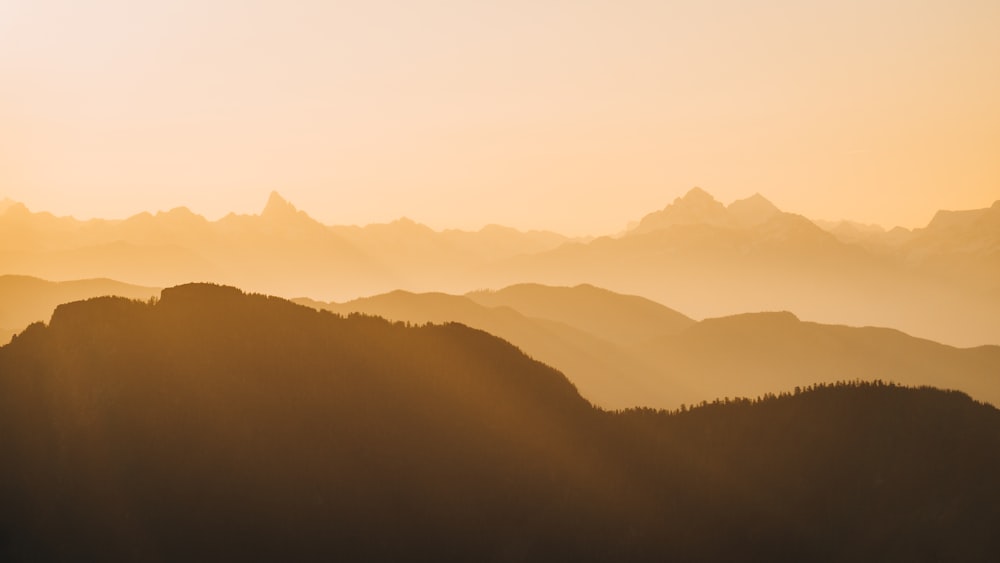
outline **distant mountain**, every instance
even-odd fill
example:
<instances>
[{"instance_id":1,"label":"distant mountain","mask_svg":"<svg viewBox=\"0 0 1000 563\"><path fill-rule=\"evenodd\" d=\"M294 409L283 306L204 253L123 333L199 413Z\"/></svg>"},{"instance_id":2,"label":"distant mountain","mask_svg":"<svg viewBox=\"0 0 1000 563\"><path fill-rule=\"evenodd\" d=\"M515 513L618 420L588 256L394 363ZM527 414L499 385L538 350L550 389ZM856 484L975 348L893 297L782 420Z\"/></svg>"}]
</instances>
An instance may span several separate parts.
<instances>
[{"instance_id":1,"label":"distant mountain","mask_svg":"<svg viewBox=\"0 0 1000 563\"><path fill-rule=\"evenodd\" d=\"M465 291L478 285L471 277L486 264L516 255L551 249L569 239L551 232L523 232L494 226L476 232L436 231L408 220L365 227L324 226L273 191L260 215L229 215L211 222L183 207L154 214L142 213L121 221L83 220L32 212L17 202L0 209L0 272L56 279L106 277L144 285L171 285L192 280L206 280L236 284L256 290L289 295L309 295L317 297L345 297L401 288L428 290L439 288Z\"/></svg>"},{"instance_id":2,"label":"distant mountain","mask_svg":"<svg viewBox=\"0 0 1000 563\"><path fill-rule=\"evenodd\" d=\"M701 188L695 187L682 197L676 198L673 203L661 210L645 216L631 232L635 234L640 234L679 225L702 225L725 226L731 224L731 219L725 207Z\"/></svg>"},{"instance_id":3,"label":"distant mountain","mask_svg":"<svg viewBox=\"0 0 1000 563\"><path fill-rule=\"evenodd\" d=\"M563 286L587 284L671 304L698 318L725 316L750 311L789 310L820 323L887 326L958 347L1000 343L1000 204L984 210L940 213L925 229L887 231L849 223L819 226L807 218L782 211L759 194L724 205L699 187L664 208L645 216L623 235L574 240L546 230L523 232L494 225L478 231L437 231L408 219L367 226L331 226L320 223L274 192L259 215L232 215L210 222L184 208L153 214L140 214L123 221L85 221L33 212L14 202L0 213L0 272L54 279L109 278L147 286L168 286L193 280L216 281L266 293L342 301L395 290L456 293L528 283Z\"/></svg>"},{"instance_id":4,"label":"distant mountain","mask_svg":"<svg viewBox=\"0 0 1000 563\"><path fill-rule=\"evenodd\" d=\"M735 201L727 207L701 188L695 187L684 196L676 199L664 209L647 215L641 219L635 228L629 231L633 234L640 234L680 225L707 225L717 227L753 227L767 222L782 213L778 208L761 195L757 193L745 199Z\"/></svg>"},{"instance_id":5,"label":"distant mountain","mask_svg":"<svg viewBox=\"0 0 1000 563\"><path fill-rule=\"evenodd\" d=\"M7 209L16 204L17 202L5 197L0 202L0 213L3 213L7 211Z\"/></svg>"},{"instance_id":6,"label":"distant mountain","mask_svg":"<svg viewBox=\"0 0 1000 563\"><path fill-rule=\"evenodd\" d=\"M834 381L881 379L914 386L925 385L962 391L978 399L1000 406L1000 347L956 348L917 338L892 329L827 325L801 321L790 313L754 313L696 321L666 307L640 297L622 295L591 286L562 287L522 284L495 291L477 291L464 296L394 292L339 304L300 299L299 303L343 314L358 312L411 323L456 322L488 332L516 345L527 354L564 372L588 401L605 408L651 407L672 409L718 397L755 396Z\"/></svg>"},{"instance_id":7,"label":"distant mountain","mask_svg":"<svg viewBox=\"0 0 1000 563\"><path fill-rule=\"evenodd\" d=\"M522 286L490 294L480 293L463 296L435 293L417 294L399 291L342 303L325 303L307 299L295 299L297 303L342 314L362 313L415 324L456 322L488 332L514 344L529 356L563 371L587 399L605 407L629 407L647 403L638 402L649 397L649 387L654 384L651 369L640 356L629 351L623 342L637 333L622 331L615 335L613 325L615 315L623 328L629 319L646 323L638 330L649 329L648 337L671 333L683 317L678 313L663 315L665 322L657 326L652 314L637 314L638 307L616 309L607 306L613 301L628 303L645 300L603 292L595 288L530 288ZM563 301L564 306L574 301L583 308L604 306L614 338L607 338L608 331L595 331L582 315L547 314L519 303L498 306L490 301L533 297L532 293L546 293L557 297L553 302ZM671 389L667 380L659 380L653 385L659 394L679 393L681 389ZM664 307L648 302L646 309L673 312ZM599 295L603 304L582 294ZM641 337L628 345L646 340Z\"/></svg>"},{"instance_id":8,"label":"distant mountain","mask_svg":"<svg viewBox=\"0 0 1000 563\"><path fill-rule=\"evenodd\" d=\"M851 237L838 236L797 215L781 212L763 198L755 196L724 206L699 188L660 211L646 216L636 228L619 237L602 237L588 243L567 243L553 250L512 258L489 271L495 287L529 281L549 285L589 284L668 303L696 317L715 317L762 310L789 310L824 323L894 327L922 337L961 346L1000 344L1000 254L993 242L1000 233L986 212L963 215L959 223L968 225L962 231L931 229L907 234L894 230L879 239L877 235Z\"/></svg>"},{"instance_id":9,"label":"distant mountain","mask_svg":"<svg viewBox=\"0 0 1000 563\"><path fill-rule=\"evenodd\" d=\"M5 561L74 560L425 560L429 559L550 561L923 560L993 561L1000 546L993 524L1000 519L1000 411L955 393L872 384L821 386L761 401L720 401L673 416L642 409L613 414L591 408L561 375L488 334L455 324L413 327L358 315L343 317L222 286L190 285L165 290L155 304L103 298L60 306L49 324L34 324L0 352L0 507L0 558Z\"/></svg>"},{"instance_id":10,"label":"distant mountain","mask_svg":"<svg viewBox=\"0 0 1000 563\"><path fill-rule=\"evenodd\" d=\"M13 334L21 331L31 323L48 320L57 306L64 303L101 296L120 296L135 299L145 300L159 295L160 289L131 285L106 279L95 279L60 282L54 282L26 276L0 275L0 327L8 328L9 332L0 331L0 344L6 343Z\"/></svg>"},{"instance_id":11,"label":"distant mountain","mask_svg":"<svg viewBox=\"0 0 1000 563\"><path fill-rule=\"evenodd\" d=\"M913 337L896 330L883 328L835 326L801 321L789 312L747 314L704 320L676 336L664 338L648 345L649 362L662 367L664 373L689 383L688 389L705 397L728 396L758 396L767 392L843 380L886 380L913 386L928 386L961 390L981 400L1000 406L1000 345L960 349Z\"/></svg>"},{"instance_id":12,"label":"distant mountain","mask_svg":"<svg viewBox=\"0 0 1000 563\"><path fill-rule=\"evenodd\" d=\"M520 284L493 291L478 291L467 294L470 299L478 303L492 307L505 306L516 310L526 316L560 322L578 328L616 345L627 347L643 344L647 341L677 334L696 322L680 313L643 297L619 294L586 284L573 287L554 287L537 284Z\"/></svg>"},{"instance_id":13,"label":"distant mountain","mask_svg":"<svg viewBox=\"0 0 1000 563\"><path fill-rule=\"evenodd\" d=\"M755 193L750 197L732 202L726 209L729 216L733 224L742 227L751 227L757 225L763 224L782 213L775 205L758 193Z\"/></svg>"}]
</instances>

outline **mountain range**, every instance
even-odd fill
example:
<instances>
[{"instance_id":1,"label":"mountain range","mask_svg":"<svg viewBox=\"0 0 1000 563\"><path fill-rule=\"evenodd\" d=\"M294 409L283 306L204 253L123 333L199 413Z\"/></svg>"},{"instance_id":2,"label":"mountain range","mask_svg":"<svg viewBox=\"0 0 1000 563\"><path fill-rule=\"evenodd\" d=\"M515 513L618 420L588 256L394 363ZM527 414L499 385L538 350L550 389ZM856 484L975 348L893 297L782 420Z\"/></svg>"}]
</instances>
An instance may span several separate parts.
<instances>
[{"instance_id":1,"label":"mountain range","mask_svg":"<svg viewBox=\"0 0 1000 563\"><path fill-rule=\"evenodd\" d=\"M722 397L752 397L841 380L887 380L908 385L958 389L980 400L1000 405L1000 346L957 348L910 336L895 329L830 325L802 321L790 312L752 313L696 321L662 305L640 297L623 295L591 286L562 287L522 284L495 291L476 291L463 296L440 294L415 294L401 291L340 303L324 303L298 298L301 304L345 314L357 312L415 324L454 321L492 333L516 345L527 354L566 373L585 398L605 408L649 407L673 409Z\"/></svg>"},{"instance_id":2,"label":"mountain range","mask_svg":"<svg viewBox=\"0 0 1000 563\"><path fill-rule=\"evenodd\" d=\"M159 299L140 301L107 296L58 306L49 323L34 323L0 351L0 509L0 559L11 561L150 560L216 561L449 559L495 561L718 561L739 559L782 561L994 561L1000 548L994 524L1000 520L1000 411L957 392L908 388L877 382L813 386L755 401L726 399L672 414L642 408L613 412L593 408L565 377L494 336L457 324L410 326L355 313L345 316L216 285L194 284L164 289ZM700 327L663 311L648 318ZM525 288L514 288L507 297L524 300ZM632 338L609 323L607 333Z\"/></svg>"},{"instance_id":3,"label":"mountain range","mask_svg":"<svg viewBox=\"0 0 1000 563\"><path fill-rule=\"evenodd\" d=\"M859 326L885 326L951 345L1000 344L1000 204L981 210L939 212L926 228L910 230L818 223L778 209L758 193L725 206L699 187L669 205L640 219L633 228L619 235L580 240L545 231L524 232L493 225L478 231L436 231L407 219L367 227L323 225L273 192L260 215L229 215L213 222L182 208L154 214L144 213L119 221L97 220L83 221L34 212L10 200L0 208L0 272L59 280L107 278L145 286L163 287L195 280L225 283L277 295L341 301L396 290L461 294L481 288L498 288L523 283L569 286L584 283L671 304L698 319L750 312L786 310L811 321Z\"/></svg>"},{"instance_id":4,"label":"mountain range","mask_svg":"<svg viewBox=\"0 0 1000 563\"><path fill-rule=\"evenodd\" d=\"M462 295L397 291L341 303L296 298L296 303L341 314L361 313L413 324L458 322L503 338L532 357L564 372L586 399L604 408L649 407L671 409L724 397L755 397L820 383L880 379L903 384L961 390L982 401L1000 405L1000 346L957 348L914 337L892 329L821 324L801 321L792 312L743 314L697 321L679 312L642 297L619 294L592 286L554 287L537 284L520 284L495 291L481 290ZM0 276L0 326L15 326L18 333L31 322L48 320L59 303L113 294L147 301L159 295L158 289L98 280L56 283L25 277Z\"/></svg>"}]
</instances>

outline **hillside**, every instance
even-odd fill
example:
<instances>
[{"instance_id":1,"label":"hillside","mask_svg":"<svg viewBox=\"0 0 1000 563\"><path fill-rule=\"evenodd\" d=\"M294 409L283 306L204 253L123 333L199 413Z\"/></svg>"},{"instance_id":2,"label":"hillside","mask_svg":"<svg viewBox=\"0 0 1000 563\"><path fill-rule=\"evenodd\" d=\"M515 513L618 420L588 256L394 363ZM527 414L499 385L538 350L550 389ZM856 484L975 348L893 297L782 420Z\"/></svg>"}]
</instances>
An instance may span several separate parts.
<instances>
[{"instance_id":1,"label":"hillside","mask_svg":"<svg viewBox=\"0 0 1000 563\"><path fill-rule=\"evenodd\" d=\"M655 339L676 334L695 323L692 319L663 305L639 296L620 294L586 284L573 287L554 287L537 284L520 284L493 291L478 291L467 294L468 298L478 303L492 307L504 306L512 308L530 317L559 321L578 328L620 346L630 347Z\"/></svg>"},{"instance_id":2,"label":"hillside","mask_svg":"<svg viewBox=\"0 0 1000 563\"><path fill-rule=\"evenodd\" d=\"M640 405L641 398L648 397L653 376L642 357L605 338L603 332L589 332L589 326L568 324L576 319L529 316L530 312L506 306L493 307L478 303L472 297L435 293L417 294L401 291L339 303L326 303L305 299L295 299L297 303L342 314L361 313L416 324L456 322L490 333L512 343L532 358L555 367L567 375L585 398L604 407L624 407ZM671 388L667 380L655 381L657 392L679 392L681 388ZM551 293L574 292L568 288L547 288ZM583 299L579 305L590 305L589 301ZM618 316L623 319L627 312L620 311Z\"/></svg>"},{"instance_id":3,"label":"hillside","mask_svg":"<svg viewBox=\"0 0 1000 563\"><path fill-rule=\"evenodd\" d=\"M58 307L49 325L35 324L0 350L0 445L9 460L0 467L0 558L6 561L73 560L398 560L402 559L695 561L760 560L994 561L1000 542L992 524L1000 519L1000 412L957 393L869 384L823 386L758 402L719 402L672 416L643 409L611 414L590 407L562 375L482 332L454 324L414 327L358 315L344 317L225 287L192 285L166 289L155 304L105 297Z\"/></svg>"},{"instance_id":4,"label":"hillside","mask_svg":"<svg viewBox=\"0 0 1000 563\"><path fill-rule=\"evenodd\" d=\"M750 313L696 321L655 302L586 285L567 287L521 284L494 291L480 291L461 296L442 294L416 294L400 291L342 303L322 303L304 299L298 302L343 314L358 312L414 323L455 321L494 334L516 345L527 354L564 372L588 401L605 408L647 407L672 409L718 397L755 396L846 379L881 379L914 386L926 385L962 391L977 399L1000 406L1000 347L955 348L886 328L833 325L801 321L792 313Z\"/></svg>"},{"instance_id":5,"label":"hillside","mask_svg":"<svg viewBox=\"0 0 1000 563\"><path fill-rule=\"evenodd\" d=\"M1000 406L1000 347L957 348L913 337L896 330L876 327L853 327L806 322L787 312L746 314L704 320L675 337L662 338L646 347L652 364L662 366L665 372L689 382L701 397L734 396L756 396L772 391L787 391L817 383L831 383L842 379L883 380L914 386L929 386L960 390L980 400Z\"/></svg>"}]
</instances>

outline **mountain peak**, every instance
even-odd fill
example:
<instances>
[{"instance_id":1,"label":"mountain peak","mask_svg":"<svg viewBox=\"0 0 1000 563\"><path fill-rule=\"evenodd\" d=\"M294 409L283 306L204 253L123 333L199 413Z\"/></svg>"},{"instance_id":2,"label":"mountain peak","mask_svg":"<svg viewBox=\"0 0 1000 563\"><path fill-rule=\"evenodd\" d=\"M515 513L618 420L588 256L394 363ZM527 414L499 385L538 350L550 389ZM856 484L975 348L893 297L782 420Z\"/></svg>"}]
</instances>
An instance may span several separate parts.
<instances>
[{"instance_id":1,"label":"mountain peak","mask_svg":"<svg viewBox=\"0 0 1000 563\"><path fill-rule=\"evenodd\" d=\"M650 214L644 217L632 232L637 233L649 232L659 229L676 225L692 225L697 224L724 225L728 224L729 220L725 207L710 194L699 187L694 187L683 196L675 199L672 203L661 210Z\"/></svg>"},{"instance_id":2,"label":"mountain peak","mask_svg":"<svg viewBox=\"0 0 1000 563\"><path fill-rule=\"evenodd\" d=\"M276 191L272 191L269 196L267 203L261 214L262 217L275 217L293 215L298 211L293 205L286 200Z\"/></svg>"},{"instance_id":3,"label":"mountain peak","mask_svg":"<svg viewBox=\"0 0 1000 563\"><path fill-rule=\"evenodd\" d=\"M777 207L759 193L755 193L749 197L732 202L727 208L728 213L738 225L745 227L753 226L765 223L773 217L781 213Z\"/></svg>"},{"instance_id":4,"label":"mountain peak","mask_svg":"<svg viewBox=\"0 0 1000 563\"><path fill-rule=\"evenodd\" d=\"M30 211L23 203L8 199L0 201L0 214L8 214L12 216L17 215L22 216L31 215Z\"/></svg>"},{"instance_id":5,"label":"mountain peak","mask_svg":"<svg viewBox=\"0 0 1000 563\"><path fill-rule=\"evenodd\" d=\"M674 203L682 202L689 203L705 203L709 204L716 201L714 197L706 191L699 187L697 186L692 188L682 197L675 199Z\"/></svg>"}]
</instances>

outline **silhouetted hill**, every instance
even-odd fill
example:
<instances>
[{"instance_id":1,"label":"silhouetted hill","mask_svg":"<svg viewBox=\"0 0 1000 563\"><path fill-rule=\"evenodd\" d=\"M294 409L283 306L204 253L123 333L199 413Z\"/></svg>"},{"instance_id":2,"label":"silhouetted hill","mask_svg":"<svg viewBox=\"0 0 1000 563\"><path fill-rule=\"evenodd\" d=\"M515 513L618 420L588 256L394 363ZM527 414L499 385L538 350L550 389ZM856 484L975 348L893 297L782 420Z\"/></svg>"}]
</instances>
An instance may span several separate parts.
<instances>
[{"instance_id":1,"label":"silhouetted hill","mask_svg":"<svg viewBox=\"0 0 1000 563\"><path fill-rule=\"evenodd\" d=\"M492 225L475 232L450 230L436 231L406 219L383 225L356 227L323 225L273 191L259 215L230 214L217 221L209 221L183 207L153 214L144 212L120 221L93 220L85 221L28 211L22 204L11 202L0 209L0 273L31 275L50 279L111 278L139 284L163 286L194 280L211 280L274 293L344 298L401 288L467 290L481 285L472 278L487 264L514 256L554 248L568 238L546 231L522 232Z\"/></svg>"},{"instance_id":2,"label":"silhouetted hill","mask_svg":"<svg viewBox=\"0 0 1000 563\"><path fill-rule=\"evenodd\" d=\"M750 197L732 202L726 209L733 223L738 226L744 227L748 227L765 223L782 212L775 205L758 193L755 193Z\"/></svg>"},{"instance_id":3,"label":"silhouetted hill","mask_svg":"<svg viewBox=\"0 0 1000 563\"><path fill-rule=\"evenodd\" d=\"M602 237L587 243L568 243L549 251L513 258L497 265L490 273L494 287L529 281L550 285L590 284L671 304L696 317L715 317L762 310L790 310L819 322L857 325L890 326L922 337L959 346L1000 344L1000 254L995 243L1000 234L986 212L963 215L964 235L950 229L941 242L918 231L902 237L896 229L881 239L861 235L838 238L802 216L781 212L761 196L738 201L726 207L698 188L660 211L646 216L636 228L619 237Z\"/></svg>"},{"instance_id":4,"label":"silhouetted hill","mask_svg":"<svg viewBox=\"0 0 1000 563\"><path fill-rule=\"evenodd\" d=\"M34 324L0 351L0 445L7 461L0 468L0 558L6 561L78 560L605 560L994 560L1000 542L993 525L1000 516L1000 412L960 394L868 384L824 387L756 402L715 403L674 416L643 409L614 414L592 409L559 373L528 358L493 336L455 324L414 327L359 315L346 317L224 287L191 285L164 290L158 303L102 298L60 306L48 325Z\"/></svg>"},{"instance_id":5,"label":"silhouetted hill","mask_svg":"<svg viewBox=\"0 0 1000 563\"><path fill-rule=\"evenodd\" d=\"M682 314L658 303L638 296L619 294L586 284L573 287L554 287L537 284L519 284L494 291L476 291L466 295L475 302L493 307L502 306L511 307L527 316L562 322L586 331L612 343L627 347L638 345L650 340L678 333L695 322Z\"/></svg>"},{"instance_id":6,"label":"silhouetted hill","mask_svg":"<svg viewBox=\"0 0 1000 563\"><path fill-rule=\"evenodd\" d=\"M787 310L822 323L887 326L957 347L1000 343L1000 204L987 209L939 212L927 227L910 231L844 223L818 225L806 218L781 211L759 193L726 206L698 187L664 208L645 216L623 235L574 240L545 230L524 232L493 225L474 232L433 229L408 219L367 226L330 226L321 223L273 192L259 215L231 215L210 222L184 208L152 214L142 213L123 221L83 220L32 212L19 203L9 202L0 211L0 273L38 276L49 279L107 278L160 287L202 279L268 293L339 301L395 290L465 293L478 288L506 286L528 282L556 286L593 285L670 304L699 319L752 311Z\"/></svg>"},{"instance_id":7,"label":"silhouetted hill","mask_svg":"<svg viewBox=\"0 0 1000 563\"><path fill-rule=\"evenodd\" d=\"M165 290L156 304L106 297L60 306L48 325L34 324L0 351L0 442L6 461L0 467L0 558L6 561L155 560L649 560L768 560L991 561L1000 546L993 524L1000 518L1000 412L957 393L869 384L823 387L755 402L716 403L673 416L642 409L615 414L593 410L558 372L530 360L495 337L456 324L414 327L359 315L345 317L223 287L191 285Z\"/></svg>"},{"instance_id":8,"label":"silhouetted hill","mask_svg":"<svg viewBox=\"0 0 1000 563\"><path fill-rule=\"evenodd\" d=\"M4 331L0 329L0 344L5 344L13 333L19 332L33 322L48 320L57 306L63 303L100 296L113 295L144 300L159 295L160 289L130 285L106 279L96 279L53 282L27 276L0 275L0 326L12 329L5 337Z\"/></svg>"},{"instance_id":9,"label":"silhouetted hill","mask_svg":"<svg viewBox=\"0 0 1000 563\"><path fill-rule=\"evenodd\" d=\"M489 306L476 302L474 298L437 293L416 294L403 291L395 291L386 294L339 303L325 303L307 299L295 299L297 303L342 314L361 313L414 324L456 322L488 332L514 344L531 357L554 367L567 374L585 398L605 407L620 407L637 406L639 398L648 397L651 385L659 393L670 393L668 380L654 380L648 366L644 365L641 357L604 338L605 331L589 332L587 323L571 324L576 318L558 320L558 314L544 317L528 315L540 311L512 306ZM616 295L593 288L538 288L537 292L555 294L576 294L573 300L579 307L599 309L604 305L614 335L623 336L622 332L613 330L615 320L623 321L632 312L622 307L615 319L608 304L616 299L630 304L630 297ZM680 316L667 315L667 329L672 329ZM646 335L669 333L658 325ZM516 289L509 296L530 296L534 291L528 290L527 295ZM670 309L650 303L641 305L648 309ZM600 300L586 299L584 293L594 293ZM636 314L634 321L648 320ZM507 298L504 289L498 298ZM575 315L585 320L586 315Z\"/></svg>"},{"instance_id":10,"label":"silhouetted hill","mask_svg":"<svg viewBox=\"0 0 1000 563\"><path fill-rule=\"evenodd\" d=\"M692 384L688 389L700 395L702 399L721 396L758 396L769 391L786 390L819 382L830 383L844 379L889 380L913 386L929 386L960 390L982 400L1000 406L1000 347L956 348L913 337L892 329L869 327L852 327L803 322L789 312L738 315L704 320L675 337L663 338L648 347L652 363L662 366L665 372Z\"/></svg>"},{"instance_id":11,"label":"silhouetted hill","mask_svg":"<svg viewBox=\"0 0 1000 563\"><path fill-rule=\"evenodd\" d=\"M642 218L639 223L630 233L638 234L680 225L699 225L728 226L732 221L724 206L701 188L695 187L687 192L683 197L678 197L669 205L659 211L651 213Z\"/></svg>"},{"instance_id":12,"label":"silhouetted hill","mask_svg":"<svg viewBox=\"0 0 1000 563\"><path fill-rule=\"evenodd\" d=\"M338 304L301 299L297 302L343 314L358 312L411 323L454 321L489 332L514 344L531 356L560 370L575 384L586 399L603 408L649 407L670 409L719 397L753 396L846 379L884 379L915 386L924 385L963 391L980 400L1000 405L1000 347L957 348L914 337L892 329L801 322L791 313L753 313L695 321L673 310L640 297L622 295L591 286L562 287L522 284L495 291L476 291L463 297L438 293L418 294L400 291Z\"/></svg>"}]
</instances>

